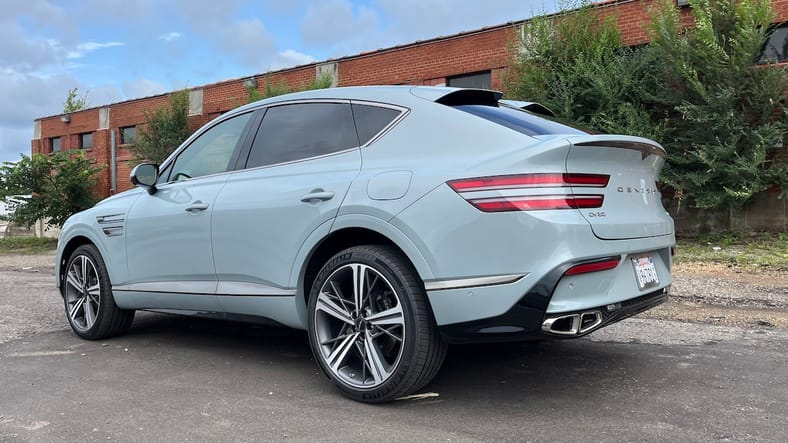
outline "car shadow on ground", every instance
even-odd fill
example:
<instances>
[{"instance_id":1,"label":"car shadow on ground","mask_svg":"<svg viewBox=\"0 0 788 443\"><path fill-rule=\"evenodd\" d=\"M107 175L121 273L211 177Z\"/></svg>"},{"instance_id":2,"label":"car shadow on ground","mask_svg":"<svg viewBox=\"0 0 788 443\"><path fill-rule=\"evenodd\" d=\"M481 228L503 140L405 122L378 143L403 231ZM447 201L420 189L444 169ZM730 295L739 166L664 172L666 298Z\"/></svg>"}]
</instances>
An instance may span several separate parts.
<instances>
[{"instance_id":1,"label":"car shadow on ground","mask_svg":"<svg viewBox=\"0 0 788 443\"><path fill-rule=\"evenodd\" d=\"M464 402L509 401L520 403L529 399L561 403L581 401L593 402L595 398L606 396L610 389L625 390L638 390L642 376L652 378L653 371L658 370L648 352L642 352L643 345L597 342L586 339L573 340L549 340L509 343L452 345L441 370L433 382L423 389L421 393L438 393L440 400L456 400ZM264 361L284 369L317 378L322 382L323 377L313 359L305 332L292 329L218 320L160 314L140 313L125 337L140 346L155 345L159 348L182 351L197 350L202 354L211 353L218 359L230 359L241 356L249 361Z\"/></svg>"}]
</instances>

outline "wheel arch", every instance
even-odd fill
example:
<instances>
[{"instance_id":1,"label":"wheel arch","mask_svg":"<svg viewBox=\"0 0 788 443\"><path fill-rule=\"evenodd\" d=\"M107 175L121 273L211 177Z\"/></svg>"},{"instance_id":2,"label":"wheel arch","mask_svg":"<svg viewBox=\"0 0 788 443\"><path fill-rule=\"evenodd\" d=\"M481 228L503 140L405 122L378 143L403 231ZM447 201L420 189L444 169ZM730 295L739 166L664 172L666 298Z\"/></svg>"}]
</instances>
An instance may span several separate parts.
<instances>
[{"instance_id":1,"label":"wheel arch","mask_svg":"<svg viewBox=\"0 0 788 443\"><path fill-rule=\"evenodd\" d=\"M311 287L322 265L332 256L343 249L364 244L379 244L388 245L398 250L412 265L422 281L432 278L432 272L422 254L410 240L399 230L379 219L373 217L349 218L344 219L340 218L335 221L333 229L313 244L306 255L296 279L298 310L306 325L306 308Z\"/></svg>"},{"instance_id":2,"label":"wheel arch","mask_svg":"<svg viewBox=\"0 0 788 443\"><path fill-rule=\"evenodd\" d=\"M62 295L63 288L62 283L67 262L72 253L80 246L88 244L98 247L90 238L82 235L76 235L71 238L68 241L63 247L62 252L59 258L59 262L57 265L58 273L57 277L58 281L58 286Z\"/></svg>"}]
</instances>

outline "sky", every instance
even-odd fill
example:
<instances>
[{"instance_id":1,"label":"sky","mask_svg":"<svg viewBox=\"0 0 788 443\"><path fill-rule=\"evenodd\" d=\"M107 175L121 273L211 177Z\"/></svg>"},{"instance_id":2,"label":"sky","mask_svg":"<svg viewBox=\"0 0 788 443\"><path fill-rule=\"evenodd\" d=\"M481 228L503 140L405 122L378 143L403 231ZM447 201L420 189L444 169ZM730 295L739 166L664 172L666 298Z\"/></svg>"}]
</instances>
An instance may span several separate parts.
<instances>
[{"instance_id":1,"label":"sky","mask_svg":"<svg viewBox=\"0 0 788 443\"><path fill-rule=\"evenodd\" d=\"M0 162L19 160L21 152L29 156L35 118L61 114L69 90L77 87L80 96L86 93L88 105L92 107L309 63L524 19L557 9L556 0L156 0L3 0L3 10L0 16Z\"/></svg>"}]
</instances>

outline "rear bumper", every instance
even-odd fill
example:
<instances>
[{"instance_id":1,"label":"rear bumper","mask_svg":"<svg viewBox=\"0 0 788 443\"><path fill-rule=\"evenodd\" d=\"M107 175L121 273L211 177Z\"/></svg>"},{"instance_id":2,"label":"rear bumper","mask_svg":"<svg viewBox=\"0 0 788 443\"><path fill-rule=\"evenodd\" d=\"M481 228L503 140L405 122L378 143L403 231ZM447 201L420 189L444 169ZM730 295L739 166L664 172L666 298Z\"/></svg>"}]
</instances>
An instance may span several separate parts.
<instances>
[{"instance_id":1,"label":"rear bumper","mask_svg":"<svg viewBox=\"0 0 788 443\"><path fill-rule=\"evenodd\" d=\"M440 331L448 340L455 343L520 341L543 337L568 338L578 338L604 327L655 307L667 301L669 293L669 286L661 289L621 302L579 311L556 314L547 314L540 310L521 301L503 315L492 318L441 326Z\"/></svg>"}]
</instances>

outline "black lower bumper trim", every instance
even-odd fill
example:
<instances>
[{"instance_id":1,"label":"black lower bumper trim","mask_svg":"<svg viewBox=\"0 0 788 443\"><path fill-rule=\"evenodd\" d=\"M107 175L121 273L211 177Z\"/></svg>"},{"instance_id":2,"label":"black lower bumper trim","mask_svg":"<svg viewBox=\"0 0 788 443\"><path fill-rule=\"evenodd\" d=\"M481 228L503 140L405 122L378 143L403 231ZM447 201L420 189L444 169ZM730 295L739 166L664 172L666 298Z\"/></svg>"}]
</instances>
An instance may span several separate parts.
<instances>
[{"instance_id":1,"label":"black lower bumper trim","mask_svg":"<svg viewBox=\"0 0 788 443\"><path fill-rule=\"evenodd\" d=\"M486 319L440 326L440 331L448 340L455 343L520 341L547 336L565 338L575 338L580 337L600 328L632 316L652 308L666 301L668 297L668 287L653 292L627 300L598 307L586 309L581 311L556 314L545 314L545 310L519 302L509 311L499 316ZM542 330L542 324L546 319L562 316L578 315L596 310L602 314L602 320L600 324L581 333L567 334L555 334L547 333Z\"/></svg>"}]
</instances>

